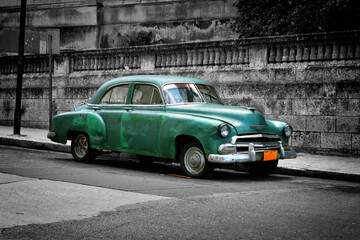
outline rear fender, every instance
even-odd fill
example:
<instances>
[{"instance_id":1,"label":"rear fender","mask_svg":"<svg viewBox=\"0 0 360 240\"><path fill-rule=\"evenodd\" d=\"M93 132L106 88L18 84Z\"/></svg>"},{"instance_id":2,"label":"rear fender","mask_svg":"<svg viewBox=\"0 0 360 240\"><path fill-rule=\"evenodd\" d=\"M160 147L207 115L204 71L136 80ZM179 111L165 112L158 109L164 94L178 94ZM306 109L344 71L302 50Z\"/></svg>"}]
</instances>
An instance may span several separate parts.
<instances>
[{"instance_id":1,"label":"rear fender","mask_svg":"<svg viewBox=\"0 0 360 240\"><path fill-rule=\"evenodd\" d=\"M51 131L55 132L56 134L55 142L66 143L68 134L70 132L84 132L88 134L92 148L99 147L104 144L106 132L104 120L96 113L82 112L70 112L57 115L53 118L51 126Z\"/></svg>"}]
</instances>

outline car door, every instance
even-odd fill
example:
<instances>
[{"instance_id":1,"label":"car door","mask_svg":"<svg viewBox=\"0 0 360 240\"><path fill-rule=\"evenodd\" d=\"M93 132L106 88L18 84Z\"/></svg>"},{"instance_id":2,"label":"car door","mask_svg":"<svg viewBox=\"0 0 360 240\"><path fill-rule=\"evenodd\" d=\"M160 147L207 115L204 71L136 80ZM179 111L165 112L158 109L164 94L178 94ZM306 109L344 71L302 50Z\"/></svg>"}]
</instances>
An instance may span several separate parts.
<instances>
[{"instance_id":1,"label":"car door","mask_svg":"<svg viewBox=\"0 0 360 240\"><path fill-rule=\"evenodd\" d=\"M128 83L126 84L121 84L111 87L103 96L96 107L98 114L101 116L105 123L106 129L106 139L105 148L121 151L122 150L121 133L121 124L122 118L126 108L126 104L128 99L128 95L130 84Z\"/></svg>"},{"instance_id":2,"label":"car door","mask_svg":"<svg viewBox=\"0 0 360 240\"><path fill-rule=\"evenodd\" d=\"M121 134L123 146L127 148L132 152L146 155L159 156L159 135L161 123L165 109L160 92L157 86L145 83L134 83L134 84L131 96L131 101L122 117L122 127Z\"/></svg>"}]
</instances>

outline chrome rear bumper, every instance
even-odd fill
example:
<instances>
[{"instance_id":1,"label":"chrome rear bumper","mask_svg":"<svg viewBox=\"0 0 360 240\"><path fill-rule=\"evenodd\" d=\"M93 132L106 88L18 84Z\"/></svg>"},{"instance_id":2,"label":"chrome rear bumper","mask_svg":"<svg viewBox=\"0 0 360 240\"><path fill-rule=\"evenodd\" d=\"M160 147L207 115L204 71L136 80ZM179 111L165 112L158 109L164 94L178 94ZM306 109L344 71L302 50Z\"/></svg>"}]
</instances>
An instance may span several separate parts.
<instances>
[{"instance_id":1,"label":"chrome rear bumper","mask_svg":"<svg viewBox=\"0 0 360 240\"><path fill-rule=\"evenodd\" d=\"M56 133L54 132L49 131L47 135L47 138L51 139L49 140L54 140L56 137Z\"/></svg>"}]
</instances>

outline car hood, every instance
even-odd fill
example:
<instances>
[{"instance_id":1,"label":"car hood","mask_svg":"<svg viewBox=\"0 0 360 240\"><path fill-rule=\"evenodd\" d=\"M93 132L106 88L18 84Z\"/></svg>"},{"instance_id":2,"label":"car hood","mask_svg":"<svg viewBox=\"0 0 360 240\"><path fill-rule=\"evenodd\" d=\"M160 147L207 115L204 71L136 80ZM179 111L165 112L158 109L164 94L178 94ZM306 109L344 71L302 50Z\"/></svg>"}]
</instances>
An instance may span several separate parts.
<instances>
[{"instance_id":1,"label":"car hood","mask_svg":"<svg viewBox=\"0 0 360 240\"><path fill-rule=\"evenodd\" d=\"M189 104L187 105L179 105L167 106L166 111L176 113L186 114L203 117L215 119L225 122L235 127L238 133L260 133L258 132L267 133L274 133L273 131L272 124L265 120L264 116L257 110L243 107L230 106L217 104Z\"/></svg>"}]
</instances>

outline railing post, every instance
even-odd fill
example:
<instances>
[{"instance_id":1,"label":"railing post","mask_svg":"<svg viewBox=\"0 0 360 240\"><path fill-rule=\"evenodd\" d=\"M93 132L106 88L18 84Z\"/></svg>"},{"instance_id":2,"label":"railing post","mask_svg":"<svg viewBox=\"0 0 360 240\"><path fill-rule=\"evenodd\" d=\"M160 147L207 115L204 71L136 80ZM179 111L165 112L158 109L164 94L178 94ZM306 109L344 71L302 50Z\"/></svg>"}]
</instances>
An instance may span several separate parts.
<instances>
[{"instance_id":1,"label":"railing post","mask_svg":"<svg viewBox=\"0 0 360 240\"><path fill-rule=\"evenodd\" d=\"M187 64L185 65L189 66L187 67L192 66L192 59L193 55L192 54L192 50L187 50Z\"/></svg>"},{"instance_id":2,"label":"railing post","mask_svg":"<svg viewBox=\"0 0 360 240\"><path fill-rule=\"evenodd\" d=\"M324 47L321 43L318 47L317 56L316 55L317 60L323 60L324 58Z\"/></svg>"},{"instance_id":3,"label":"railing post","mask_svg":"<svg viewBox=\"0 0 360 240\"><path fill-rule=\"evenodd\" d=\"M209 66L213 66L215 63L214 64L215 58L214 48L210 48L208 49L209 53L209 59L208 64Z\"/></svg>"},{"instance_id":4,"label":"railing post","mask_svg":"<svg viewBox=\"0 0 360 240\"><path fill-rule=\"evenodd\" d=\"M184 67L186 66L187 62L187 54L186 50L183 50L181 54L181 66Z\"/></svg>"},{"instance_id":5,"label":"railing post","mask_svg":"<svg viewBox=\"0 0 360 240\"><path fill-rule=\"evenodd\" d=\"M333 47L332 60L338 60L339 58L339 46L336 42L334 45L333 43Z\"/></svg>"},{"instance_id":6,"label":"railing post","mask_svg":"<svg viewBox=\"0 0 360 240\"><path fill-rule=\"evenodd\" d=\"M275 63L276 53L276 48L274 47L269 47L268 60L269 63Z\"/></svg>"},{"instance_id":7,"label":"railing post","mask_svg":"<svg viewBox=\"0 0 360 240\"><path fill-rule=\"evenodd\" d=\"M71 65L70 60L72 59L68 56L60 55L53 58L54 70L53 74L56 76L62 75L66 75L70 73L71 71ZM40 64L43 65L41 68L45 67L44 64Z\"/></svg>"},{"instance_id":8,"label":"railing post","mask_svg":"<svg viewBox=\"0 0 360 240\"><path fill-rule=\"evenodd\" d=\"M276 63L280 63L282 62L282 58L283 50L282 46L278 46L276 50Z\"/></svg>"},{"instance_id":9,"label":"railing post","mask_svg":"<svg viewBox=\"0 0 360 240\"><path fill-rule=\"evenodd\" d=\"M142 55L140 59L140 69L145 71L149 71L154 70L156 65L158 65L160 61L157 59L156 58L154 53L147 53L149 54Z\"/></svg>"},{"instance_id":10,"label":"railing post","mask_svg":"<svg viewBox=\"0 0 360 240\"><path fill-rule=\"evenodd\" d=\"M330 60L332 56L332 45L328 44L325 46L324 60Z\"/></svg>"},{"instance_id":11,"label":"railing post","mask_svg":"<svg viewBox=\"0 0 360 240\"><path fill-rule=\"evenodd\" d=\"M289 58L289 62L294 62L296 59L296 50L295 46L291 46L290 49Z\"/></svg>"},{"instance_id":12,"label":"railing post","mask_svg":"<svg viewBox=\"0 0 360 240\"><path fill-rule=\"evenodd\" d=\"M346 59L347 55L347 48L346 44L341 44L340 46L339 59L342 59L340 60Z\"/></svg>"},{"instance_id":13,"label":"railing post","mask_svg":"<svg viewBox=\"0 0 360 240\"><path fill-rule=\"evenodd\" d=\"M215 48L214 50L215 52L214 61L214 65L220 65L220 49L219 48Z\"/></svg>"},{"instance_id":14,"label":"railing post","mask_svg":"<svg viewBox=\"0 0 360 240\"><path fill-rule=\"evenodd\" d=\"M265 45L256 45L254 46L250 46L248 52L249 50L249 66L252 67L257 67L264 66L268 64L268 50L267 52L268 47ZM246 60L246 56L244 56L245 58ZM242 53L243 51L239 52ZM245 60L244 62L246 62Z\"/></svg>"},{"instance_id":15,"label":"railing post","mask_svg":"<svg viewBox=\"0 0 360 240\"><path fill-rule=\"evenodd\" d=\"M239 49L237 47L233 47L232 50L233 54L232 55L232 64L235 65L239 64Z\"/></svg>"},{"instance_id":16,"label":"railing post","mask_svg":"<svg viewBox=\"0 0 360 240\"><path fill-rule=\"evenodd\" d=\"M192 64L191 62L192 66L196 66L197 64L197 50L193 49L191 52L192 56Z\"/></svg>"},{"instance_id":17,"label":"railing post","mask_svg":"<svg viewBox=\"0 0 360 240\"><path fill-rule=\"evenodd\" d=\"M282 61L283 62L289 62L289 48L290 47L286 46L284 48L283 46Z\"/></svg>"},{"instance_id":18,"label":"railing post","mask_svg":"<svg viewBox=\"0 0 360 240\"><path fill-rule=\"evenodd\" d=\"M317 55L318 51L317 46L318 45L312 44L310 50L310 60L312 61L316 61L317 59Z\"/></svg>"},{"instance_id":19,"label":"railing post","mask_svg":"<svg viewBox=\"0 0 360 240\"><path fill-rule=\"evenodd\" d=\"M227 48L226 51L226 57L225 64L228 65L232 65L232 50L231 48Z\"/></svg>"},{"instance_id":20,"label":"railing post","mask_svg":"<svg viewBox=\"0 0 360 240\"><path fill-rule=\"evenodd\" d=\"M355 58L360 58L360 43L356 43L356 45L355 49L356 47L355 52Z\"/></svg>"},{"instance_id":21,"label":"railing post","mask_svg":"<svg viewBox=\"0 0 360 240\"><path fill-rule=\"evenodd\" d=\"M176 61L177 57L176 56L177 52L174 51L176 50L172 50L170 53L171 56L170 67L176 67Z\"/></svg>"},{"instance_id":22,"label":"railing post","mask_svg":"<svg viewBox=\"0 0 360 240\"><path fill-rule=\"evenodd\" d=\"M297 48L296 61L299 62L301 62L303 59L303 47L299 44L298 43Z\"/></svg>"},{"instance_id":23,"label":"railing post","mask_svg":"<svg viewBox=\"0 0 360 240\"><path fill-rule=\"evenodd\" d=\"M176 64L175 62L176 67L180 67L181 66L182 58L181 60L182 56L182 52L181 51L177 51L176 54Z\"/></svg>"},{"instance_id":24,"label":"railing post","mask_svg":"<svg viewBox=\"0 0 360 240\"><path fill-rule=\"evenodd\" d=\"M304 46L303 50L304 48L303 57L303 61L309 61L310 59L310 47L308 46Z\"/></svg>"},{"instance_id":25,"label":"railing post","mask_svg":"<svg viewBox=\"0 0 360 240\"><path fill-rule=\"evenodd\" d=\"M167 58L167 54L166 53L162 51L161 54L161 68L165 68L166 66Z\"/></svg>"},{"instance_id":26,"label":"railing post","mask_svg":"<svg viewBox=\"0 0 360 240\"><path fill-rule=\"evenodd\" d=\"M203 50L201 49L199 49L195 52L197 53L196 60L196 65L198 66L202 66L203 64Z\"/></svg>"},{"instance_id":27,"label":"railing post","mask_svg":"<svg viewBox=\"0 0 360 240\"><path fill-rule=\"evenodd\" d=\"M226 54L224 48L225 47L220 47L219 51L220 53L220 65L224 66L225 64L226 58Z\"/></svg>"},{"instance_id":28,"label":"railing post","mask_svg":"<svg viewBox=\"0 0 360 240\"><path fill-rule=\"evenodd\" d=\"M125 61L124 59L124 55L123 54L121 55L120 56L119 69L124 69L124 65Z\"/></svg>"},{"instance_id":29,"label":"railing post","mask_svg":"<svg viewBox=\"0 0 360 240\"><path fill-rule=\"evenodd\" d=\"M355 54L354 49L354 44L350 43L348 45L347 51L346 58L351 59L355 58L354 57L354 52Z\"/></svg>"}]
</instances>

